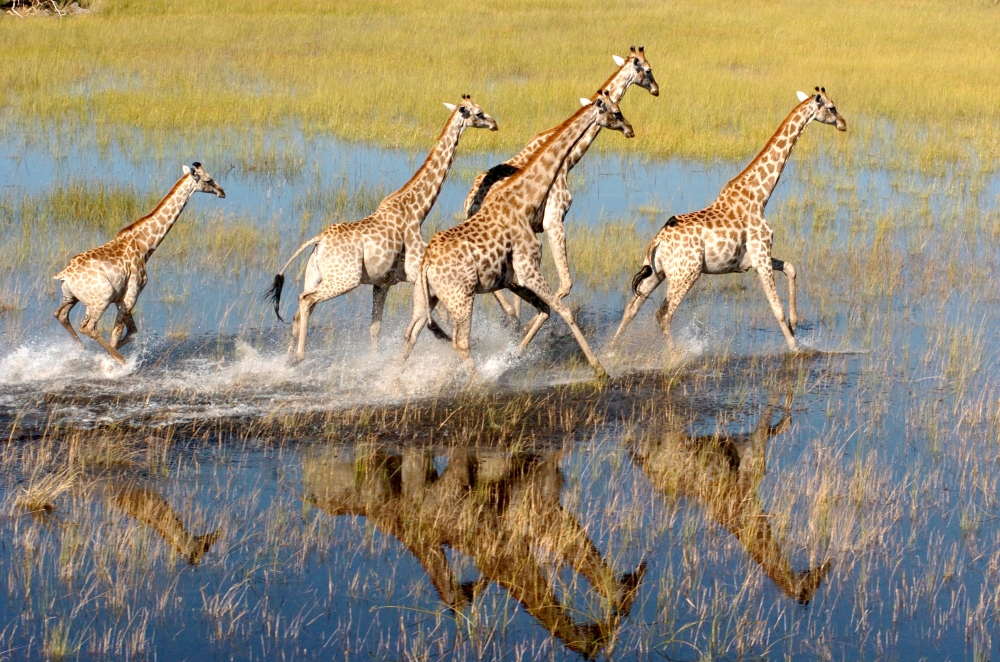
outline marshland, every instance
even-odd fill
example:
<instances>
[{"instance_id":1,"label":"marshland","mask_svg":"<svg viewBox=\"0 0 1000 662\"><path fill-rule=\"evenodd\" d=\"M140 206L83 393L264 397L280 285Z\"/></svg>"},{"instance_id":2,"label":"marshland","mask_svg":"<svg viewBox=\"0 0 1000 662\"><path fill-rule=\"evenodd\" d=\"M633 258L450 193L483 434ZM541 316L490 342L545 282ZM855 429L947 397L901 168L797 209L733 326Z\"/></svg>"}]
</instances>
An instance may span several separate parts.
<instances>
[{"instance_id":1,"label":"marshland","mask_svg":"<svg viewBox=\"0 0 1000 662\"><path fill-rule=\"evenodd\" d=\"M613 4L516 2L507 4L230 2L91 0L80 15L0 15L0 383L0 660L365 659L991 659L1000 657L1000 377L997 244L1000 240L1000 7L988 1ZM565 221L573 289L565 299L611 377L597 381L565 324L554 315L524 354L492 297L476 297L471 352L481 379L470 384L451 346L424 333L407 363L400 356L414 288L404 283L391 288L377 351L369 348L370 286L316 308L304 362L288 360L290 331L261 296L295 248L330 224L363 218L419 168L461 95L468 93L498 122L499 132L468 131L423 230L424 239L463 220L464 199L477 174L513 155L536 133L561 123L611 75L631 44L642 44L661 91L657 98L636 87L620 103L637 136L605 130L568 178L574 201ZM671 215L703 208L751 160L798 102L794 92L824 85L849 125L846 134L814 122L799 139L767 208L776 257L796 264L801 353L789 353L754 272L699 278L673 320L678 351L667 355L654 314L667 289L661 285L614 350L609 347L647 246ZM140 331L120 366L89 339L80 350L52 315L61 300L56 275L75 254L101 244L153 208L196 160L225 188L225 199L196 194L148 265L148 282L134 311ZM291 320L307 260L290 267L281 313ZM559 280L547 245L541 269L553 287Z\"/></svg>"}]
</instances>

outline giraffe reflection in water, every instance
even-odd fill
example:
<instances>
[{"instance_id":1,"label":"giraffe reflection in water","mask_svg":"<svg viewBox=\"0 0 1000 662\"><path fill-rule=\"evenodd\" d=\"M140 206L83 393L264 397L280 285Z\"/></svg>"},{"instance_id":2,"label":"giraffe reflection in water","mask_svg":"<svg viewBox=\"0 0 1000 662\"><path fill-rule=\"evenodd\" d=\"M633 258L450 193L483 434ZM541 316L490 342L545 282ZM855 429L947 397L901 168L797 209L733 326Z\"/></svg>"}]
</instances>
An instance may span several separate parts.
<instances>
[{"instance_id":1,"label":"giraffe reflection in water","mask_svg":"<svg viewBox=\"0 0 1000 662\"><path fill-rule=\"evenodd\" d=\"M712 519L735 536L749 555L785 594L804 604L810 601L829 571L830 561L805 572L794 572L788 555L783 551L770 526L770 518L757 496L757 488L766 472L767 440L788 431L791 423L791 392L786 396L780 420L776 425L771 425L780 396L773 392L754 430L748 434L726 434L718 432L712 435L694 436L688 433L684 423L669 415L665 426L651 431L629 448L632 458L659 491L668 496L679 496L694 500L707 511Z\"/></svg>"},{"instance_id":2,"label":"giraffe reflection in water","mask_svg":"<svg viewBox=\"0 0 1000 662\"><path fill-rule=\"evenodd\" d=\"M101 497L112 508L121 512L155 530L172 549L192 566L197 566L219 537L221 528L209 533L196 536L189 533L180 516L163 496L142 481L135 478L99 478L89 489L95 490L90 495Z\"/></svg>"},{"instance_id":3,"label":"giraffe reflection in water","mask_svg":"<svg viewBox=\"0 0 1000 662\"><path fill-rule=\"evenodd\" d=\"M460 611L489 582L496 582L521 603L529 614L570 649L592 658L611 642L622 619L627 616L645 570L645 565L618 579L577 520L559 504L564 480L558 466L559 454L476 452L458 449L451 451L444 472L437 472L430 450L406 450L401 457L374 452L354 460L343 460L335 449L303 457L303 481L307 500L333 516L346 515L362 516L383 533L395 537L417 558L442 600L451 610ZM607 617L599 622L576 623L559 599L536 555L542 549L583 576L608 604ZM477 582L460 582L448 565L445 546L470 556L482 576Z\"/></svg>"}]
</instances>

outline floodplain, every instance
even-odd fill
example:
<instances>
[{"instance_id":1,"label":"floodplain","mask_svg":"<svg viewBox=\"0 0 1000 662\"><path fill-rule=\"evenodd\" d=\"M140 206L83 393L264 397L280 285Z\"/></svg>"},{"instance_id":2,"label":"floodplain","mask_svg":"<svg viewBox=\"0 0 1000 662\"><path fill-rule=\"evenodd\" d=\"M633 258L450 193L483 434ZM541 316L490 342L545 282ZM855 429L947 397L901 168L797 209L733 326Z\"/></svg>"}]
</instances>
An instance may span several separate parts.
<instances>
[{"instance_id":1,"label":"floodplain","mask_svg":"<svg viewBox=\"0 0 1000 662\"><path fill-rule=\"evenodd\" d=\"M400 89L401 116L381 106L375 126L366 127L352 104L377 103L398 79L357 87L359 98L324 107L344 72L317 74L323 86L302 102L303 81L276 87L283 59L259 64L261 80L227 72L234 100L251 111L242 128L211 112L205 89L220 86L211 66L232 53L209 50L197 64L186 107L170 100L179 60L166 55L166 71L91 78L86 89L67 88L74 65L60 59L50 80L33 80L23 59L7 71L5 107L36 110L4 125L0 145L0 660L347 659L986 660L1000 657L1000 373L998 292L1000 192L995 129L987 127L996 86L965 94L993 65L989 58L959 67L969 37L941 67L951 78L926 106L913 106L914 79L883 88L856 59L829 68L844 92L828 79L785 84L803 70L718 58L705 83L647 38L645 45L665 98L633 89L621 106L640 134L632 144L607 134L573 172L567 243L575 285L567 299L612 377L599 385L562 322L551 319L524 357L489 297L477 298L472 353L484 380L469 387L451 348L425 333L406 366L399 359L412 288L393 288L377 352L368 347L369 287L317 307L307 360L292 366L286 356L289 330L260 297L288 254L329 223L359 219L413 174L446 116L438 91ZM799 340L812 351L789 356L754 273L699 279L674 320L682 356L667 359L653 313L665 291L658 289L614 352L606 351L648 242L670 215L704 207L759 148L811 82L826 84L850 126L846 135L815 124L803 134L768 208L777 257L794 263L799 274ZM196 195L154 258L136 316L141 333L120 367L93 345L78 350L51 314L59 303L54 275L73 254L100 243L153 207L190 161L201 160L228 193L225 200ZM456 222L473 177L573 109L579 91L561 83L524 107L502 93L530 89L567 61L571 79L604 80L617 45L598 59L511 60L507 79L460 79L501 125L496 137L469 136L426 223L425 237ZM75 29L80 44L131 25L125 44L169 20L176 5L160 3L147 25L134 5L109 2ZM55 43L58 25L0 24L22 52ZM936 45L949 27L996 21L986 4L968 2L926 37ZM403 40L411 17L405 8L378 4L376 25ZM943 10L936 3L886 3L888 15L911 7L915 34ZM305 8L286 15L294 53L312 44ZM378 72L397 71L399 57L348 44ZM527 4L514 14L546 33L552 12ZM282 313L290 318L305 259L291 268ZM156 113L130 115L140 91L161 101ZM144 121L179 127L203 115L205 128L168 135ZM706 88L725 85L719 70L737 80L717 108ZM916 42L901 39L881 46L885 63ZM335 63L347 42L313 46ZM876 10L847 2L847 14L860 22ZM210 24L184 29L219 36L228 28ZM717 20L726 11L715 7L689 22ZM550 283L557 280L548 255L542 261ZM108 53L107 72L122 64Z\"/></svg>"}]
</instances>

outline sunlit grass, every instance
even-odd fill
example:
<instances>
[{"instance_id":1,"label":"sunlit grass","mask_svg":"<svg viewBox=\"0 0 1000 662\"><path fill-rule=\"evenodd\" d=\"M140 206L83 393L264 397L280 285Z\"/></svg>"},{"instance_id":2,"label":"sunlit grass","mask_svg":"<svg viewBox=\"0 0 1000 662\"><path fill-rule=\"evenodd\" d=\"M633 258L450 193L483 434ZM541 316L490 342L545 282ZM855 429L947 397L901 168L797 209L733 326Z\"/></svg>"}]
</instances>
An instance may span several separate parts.
<instances>
[{"instance_id":1,"label":"sunlit grass","mask_svg":"<svg viewBox=\"0 0 1000 662\"><path fill-rule=\"evenodd\" d=\"M99 134L123 140L135 128L160 142L232 128L240 134L243 152L264 149L255 133L288 126L386 146L423 147L438 133L442 102L470 92L500 122L500 133L470 136L466 149L514 150L536 131L554 125L574 110L577 97L591 92L613 72L612 53L623 54L631 44L644 44L663 92L658 100L634 90L622 106L639 133L634 141L602 139L598 145L609 149L704 159L742 159L760 145L795 102L794 91L824 84L854 131L883 118L894 125L884 158L931 168L973 157L990 169L997 160L1000 62L993 56L1000 17L991 1L810 2L793 7L764 3L734 7L728 3L610 4L521 2L496 8L456 7L450 3L350 2L333 5L265 0L197 5L170 0L140 3L106 0L95 14L71 20L0 20L0 32L9 51L19 53L0 70L0 106L5 108L8 132L33 132L41 125L69 136L93 126ZM256 161L263 170L296 170L298 163L277 156ZM856 147L861 139L850 136L823 136Z\"/></svg>"}]
</instances>

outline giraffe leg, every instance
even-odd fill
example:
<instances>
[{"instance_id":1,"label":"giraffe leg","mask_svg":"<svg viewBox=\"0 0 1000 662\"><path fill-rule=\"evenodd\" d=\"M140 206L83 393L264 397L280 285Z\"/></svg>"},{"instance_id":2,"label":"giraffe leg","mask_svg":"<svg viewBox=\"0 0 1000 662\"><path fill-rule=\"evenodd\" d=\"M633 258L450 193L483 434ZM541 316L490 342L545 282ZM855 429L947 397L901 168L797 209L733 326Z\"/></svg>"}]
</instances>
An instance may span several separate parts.
<instances>
[{"instance_id":1,"label":"giraffe leg","mask_svg":"<svg viewBox=\"0 0 1000 662\"><path fill-rule=\"evenodd\" d=\"M791 330L785 320L781 302L776 290L773 274L771 259L768 255L766 258L757 260L755 266L763 288L773 313L791 351L797 351L798 347Z\"/></svg>"},{"instance_id":2,"label":"giraffe leg","mask_svg":"<svg viewBox=\"0 0 1000 662\"><path fill-rule=\"evenodd\" d=\"M538 312L529 324L528 328L518 350L519 353L523 353L527 346L533 339L542 326L550 317L550 308L529 289L511 284L508 286L511 291L534 307Z\"/></svg>"},{"instance_id":3,"label":"giraffe leg","mask_svg":"<svg viewBox=\"0 0 1000 662\"><path fill-rule=\"evenodd\" d=\"M130 343L135 339L135 334L139 331L130 310L125 310L124 315L124 320L127 330L127 335L114 345L119 349Z\"/></svg>"},{"instance_id":4,"label":"giraffe leg","mask_svg":"<svg viewBox=\"0 0 1000 662\"><path fill-rule=\"evenodd\" d=\"M789 302L788 307L788 323L793 335L796 330L797 324L796 283L796 268L789 262L772 258L772 270L784 272L788 279Z\"/></svg>"},{"instance_id":5,"label":"giraffe leg","mask_svg":"<svg viewBox=\"0 0 1000 662\"><path fill-rule=\"evenodd\" d=\"M519 306L512 305L501 291L498 290L492 293L494 297L505 314L504 323L516 325L519 321ZM515 304L519 304L519 300L515 300Z\"/></svg>"},{"instance_id":6,"label":"giraffe leg","mask_svg":"<svg viewBox=\"0 0 1000 662\"><path fill-rule=\"evenodd\" d=\"M120 352L101 336L98 331L98 324L105 311L110 304L106 302L94 307L93 311L88 306L80 328L80 332L98 342L116 361L123 365L127 362Z\"/></svg>"},{"instance_id":7,"label":"giraffe leg","mask_svg":"<svg viewBox=\"0 0 1000 662\"><path fill-rule=\"evenodd\" d=\"M654 269L652 274L641 281L636 289L636 293L626 307L620 324L609 344L609 348L613 349L618 343L624 331L630 324L648 298L664 279L658 272Z\"/></svg>"},{"instance_id":8,"label":"giraffe leg","mask_svg":"<svg viewBox=\"0 0 1000 662\"><path fill-rule=\"evenodd\" d=\"M78 346L83 347L83 343L72 326L69 317L69 313L79 300L75 296L68 292L64 285L64 294L62 302L60 306L54 314L56 318L64 327Z\"/></svg>"},{"instance_id":9,"label":"giraffe leg","mask_svg":"<svg viewBox=\"0 0 1000 662\"><path fill-rule=\"evenodd\" d=\"M596 376L600 379L607 377L607 373L593 352L575 321L571 310L555 297L535 265L526 264L523 260L520 265L515 260L515 271L517 275L517 280L524 287L532 291L538 298L552 309L566 322L593 369Z\"/></svg>"},{"instance_id":10,"label":"giraffe leg","mask_svg":"<svg viewBox=\"0 0 1000 662\"><path fill-rule=\"evenodd\" d=\"M469 297L467 303L462 302L457 306L448 308L453 325L453 347L464 363L473 381L477 378L477 373L469 350L471 330L471 323L474 297Z\"/></svg>"},{"instance_id":11,"label":"giraffe leg","mask_svg":"<svg viewBox=\"0 0 1000 662\"><path fill-rule=\"evenodd\" d=\"M700 275L700 270L692 269L692 270L668 277L668 292L663 302L656 313L656 318L660 326L665 339L667 350L671 352L675 349L671 331L672 318L684 297L696 281Z\"/></svg>"},{"instance_id":12,"label":"giraffe leg","mask_svg":"<svg viewBox=\"0 0 1000 662\"><path fill-rule=\"evenodd\" d=\"M373 288L373 297L372 320L370 328L371 349L372 353L377 353L378 340L386 298L389 291L389 285L375 285Z\"/></svg>"},{"instance_id":13,"label":"giraffe leg","mask_svg":"<svg viewBox=\"0 0 1000 662\"><path fill-rule=\"evenodd\" d=\"M573 284L568 264L564 219L572 203L572 199L567 182L566 170L562 169L557 176L546 200L543 219L543 227L549 242L550 251L557 270L560 286L554 295L561 300L569 294Z\"/></svg>"}]
</instances>

